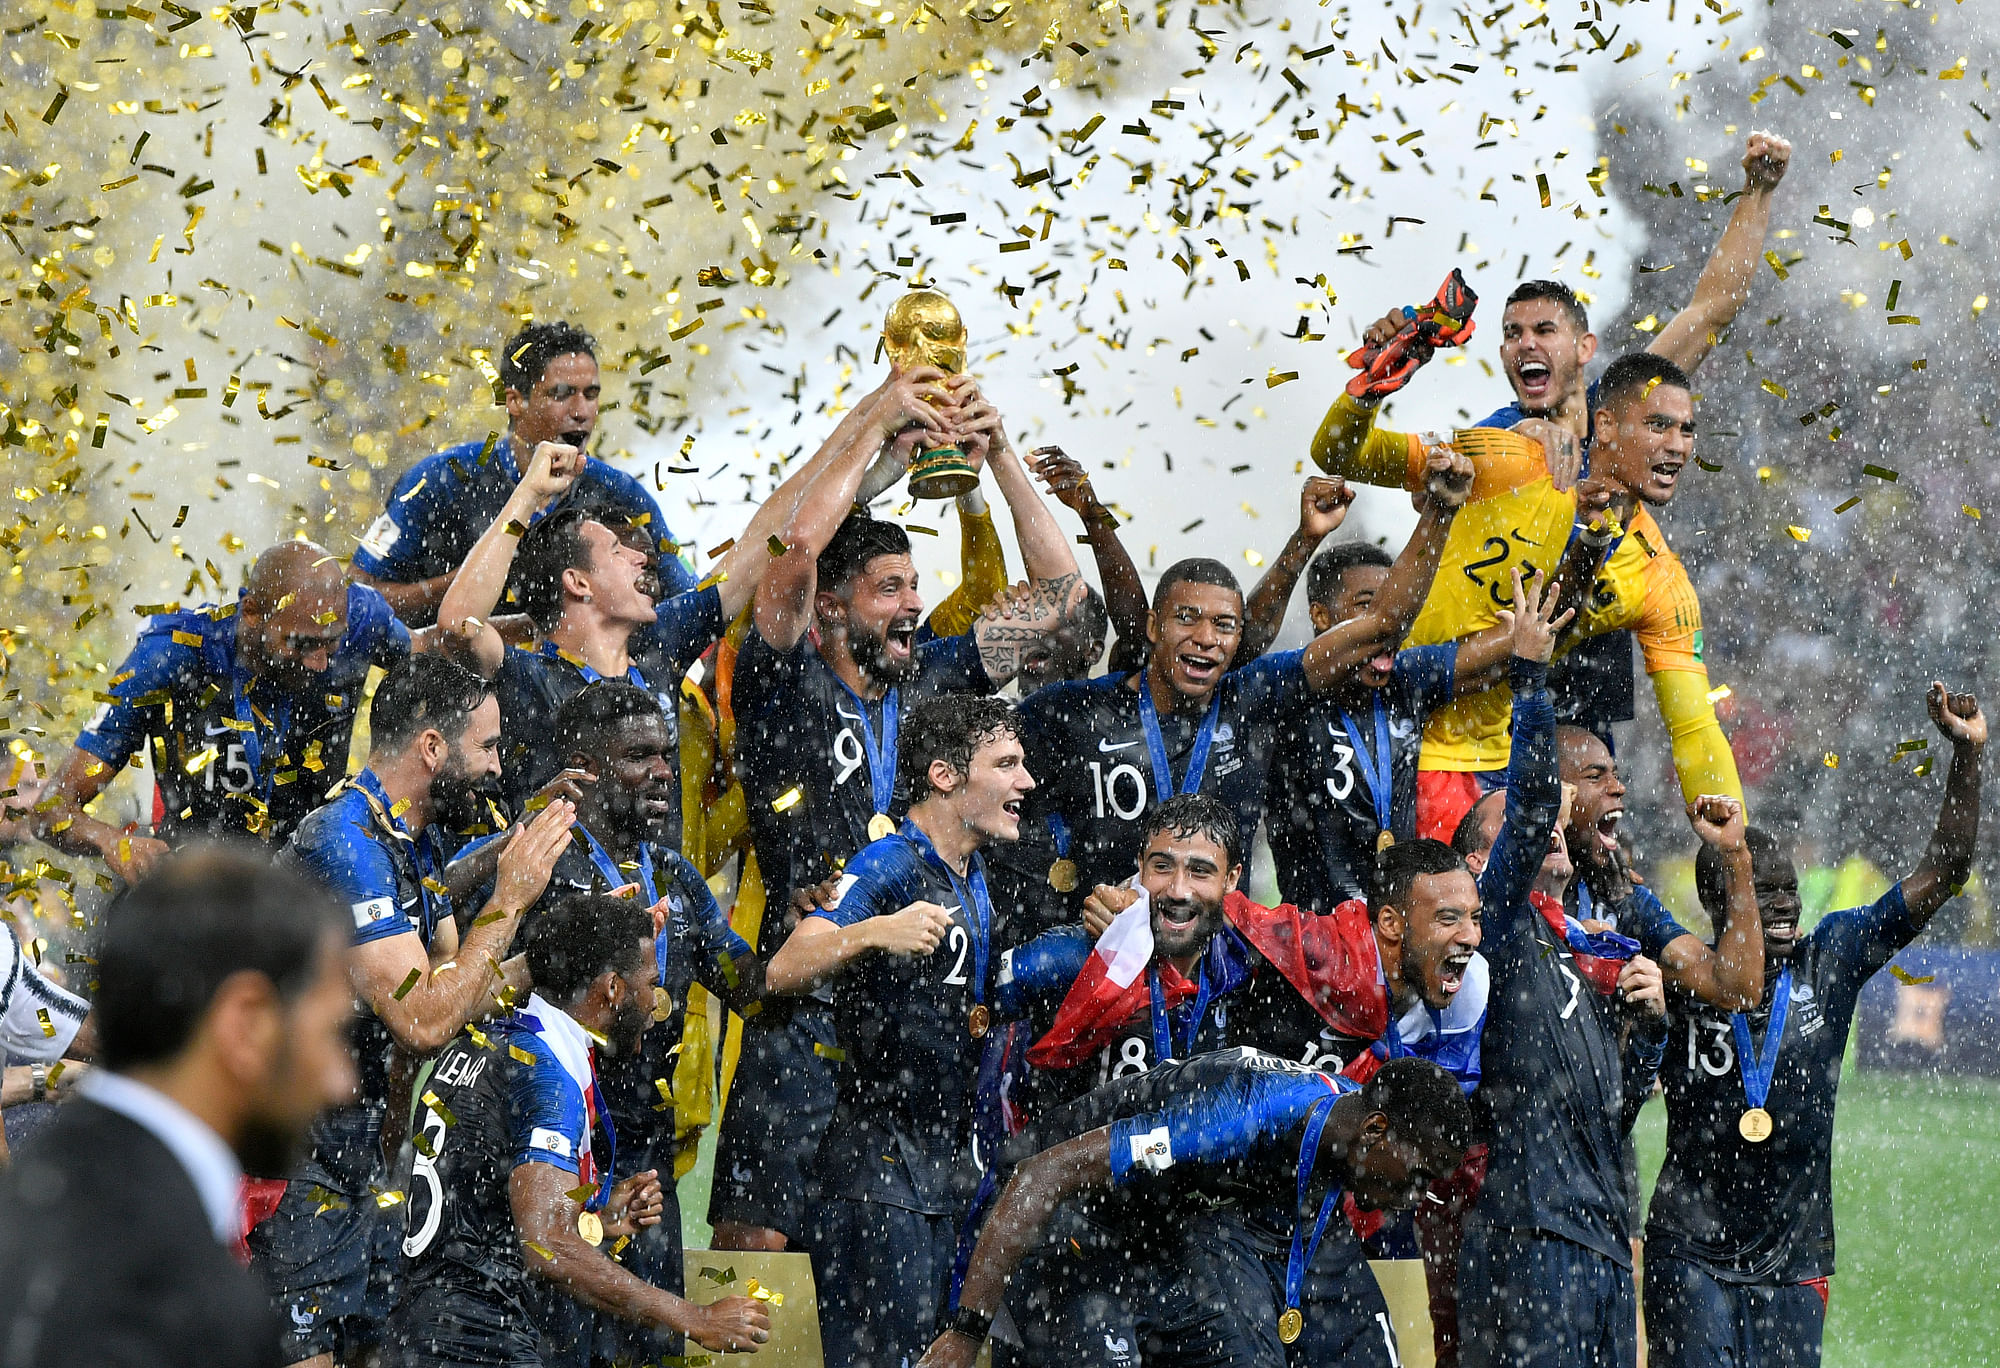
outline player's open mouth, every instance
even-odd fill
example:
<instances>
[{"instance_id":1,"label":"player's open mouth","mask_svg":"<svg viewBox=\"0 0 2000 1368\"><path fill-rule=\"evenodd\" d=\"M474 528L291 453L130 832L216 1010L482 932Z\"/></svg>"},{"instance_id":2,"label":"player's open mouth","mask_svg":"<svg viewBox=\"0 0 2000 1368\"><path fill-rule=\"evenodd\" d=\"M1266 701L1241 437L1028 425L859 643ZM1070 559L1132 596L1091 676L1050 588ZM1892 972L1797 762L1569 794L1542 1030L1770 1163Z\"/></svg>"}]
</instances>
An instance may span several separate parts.
<instances>
[{"instance_id":1,"label":"player's open mouth","mask_svg":"<svg viewBox=\"0 0 2000 1368\"><path fill-rule=\"evenodd\" d=\"M1168 931L1181 932L1192 930L1200 919L1199 910L1191 905L1183 906L1157 901L1153 904L1161 928ZM1185 915L1176 915L1184 910Z\"/></svg>"},{"instance_id":2,"label":"player's open mouth","mask_svg":"<svg viewBox=\"0 0 2000 1368\"><path fill-rule=\"evenodd\" d=\"M1439 982L1441 989L1448 995L1455 995L1461 988L1470 963L1470 952L1455 954L1447 958L1440 967Z\"/></svg>"},{"instance_id":3,"label":"player's open mouth","mask_svg":"<svg viewBox=\"0 0 2000 1368\"><path fill-rule=\"evenodd\" d=\"M1764 935L1769 939L1784 942L1792 942L1797 938L1798 924L1795 918L1776 921L1764 921L1763 926Z\"/></svg>"},{"instance_id":4,"label":"player's open mouth","mask_svg":"<svg viewBox=\"0 0 2000 1368\"><path fill-rule=\"evenodd\" d=\"M1196 682L1205 682L1220 672L1220 662L1209 657L1191 654L1183 654L1175 657L1185 676Z\"/></svg>"},{"instance_id":5,"label":"player's open mouth","mask_svg":"<svg viewBox=\"0 0 2000 1368\"><path fill-rule=\"evenodd\" d=\"M1650 469L1656 483L1671 487L1684 467L1685 462L1678 460L1655 463Z\"/></svg>"},{"instance_id":6,"label":"player's open mouth","mask_svg":"<svg viewBox=\"0 0 2000 1368\"><path fill-rule=\"evenodd\" d=\"M1023 805L1019 798L1002 803L1002 810L1008 817L1016 822L1020 819Z\"/></svg>"},{"instance_id":7,"label":"player's open mouth","mask_svg":"<svg viewBox=\"0 0 2000 1368\"><path fill-rule=\"evenodd\" d=\"M1385 652L1376 655L1369 660L1368 665L1371 670L1385 676L1393 673L1395 658L1393 652Z\"/></svg>"},{"instance_id":8,"label":"player's open mouth","mask_svg":"<svg viewBox=\"0 0 2000 1368\"><path fill-rule=\"evenodd\" d=\"M587 442L591 434L589 429L574 429L563 432L559 437L563 443L581 450Z\"/></svg>"},{"instance_id":9,"label":"player's open mouth","mask_svg":"<svg viewBox=\"0 0 2000 1368\"><path fill-rule=\"evenodd\" d=\"M671 814L672 808L671 794L664 790L646 793L642 802L649 816L663 816Z\"/></svg>"},{"instance_id":10,"label":"player's open mouth","mask_svg":"<svg viewBox=\"0 0 2000 1368\"><path fill-rule=\"evenodd\" d=\"M917 624L913 621L894 625L888 631L885 638L885 647L888 652L901 658L908 658L914 650L914 637Z\"/></svg>"},{"instance_id":11,"label":"player's open mouth","mask_svg":"<svg viewBox=\"0 0 2000 1368\"><path fill-rule=\"evenodd\" d=\"M1623 814L1621 809L1606 813L1598 822L1595 829L1602 848L1607 852L1616 850L1618 844L1617 837L1617 829Z\"/></svg>"},{"instance_id":12,"label":"player's open mouth","mask_svg":"<svg viewBox=\"0 0 2000 1368\"><path fill-rule=\"evenodd\" d=\"M1521 390L1531 397L1541 397L1548 389L1552 374L1551 368L1543 361L1524 361L1518 366L1517 373Z\"/></svg>"}]
</instances>

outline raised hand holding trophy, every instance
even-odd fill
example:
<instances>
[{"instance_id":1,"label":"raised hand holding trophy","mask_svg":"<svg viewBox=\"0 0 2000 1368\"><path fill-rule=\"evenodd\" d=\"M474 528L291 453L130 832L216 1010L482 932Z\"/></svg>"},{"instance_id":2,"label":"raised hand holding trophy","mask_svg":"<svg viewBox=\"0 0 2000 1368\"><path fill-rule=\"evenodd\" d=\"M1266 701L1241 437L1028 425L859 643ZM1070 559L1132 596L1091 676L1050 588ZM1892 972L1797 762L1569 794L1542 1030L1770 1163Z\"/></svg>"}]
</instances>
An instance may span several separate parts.
<instances>
[{"instance_id":1,"label":"raised hand holding trophy","mask_svg":"<svg viewBox=\"0 0 2000 1368\"><path fill-rule=\"evenodd\" d=\"M921 290L905 294L891 305L884 324L883 348L898 374L920 366L933 366L952 376L964 371L967 332L959 313L947 297L935 291ZM979 476L960 449L950 444L922 449L910 465L907 486L914 499L949 499L978 486Z\"/></svg>"}]
</instances>

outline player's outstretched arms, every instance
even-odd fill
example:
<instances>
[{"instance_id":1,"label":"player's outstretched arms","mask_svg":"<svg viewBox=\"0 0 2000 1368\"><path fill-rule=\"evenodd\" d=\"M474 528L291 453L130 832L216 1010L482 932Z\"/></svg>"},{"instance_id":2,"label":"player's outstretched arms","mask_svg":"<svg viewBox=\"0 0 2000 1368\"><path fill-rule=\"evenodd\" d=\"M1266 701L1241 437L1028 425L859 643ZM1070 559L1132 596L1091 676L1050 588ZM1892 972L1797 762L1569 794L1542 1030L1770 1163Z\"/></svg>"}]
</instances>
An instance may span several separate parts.
<instances>
[{"instance_id":1,"label":"player's outstretched arms","mask_svg":"<svg viewBox=\"0 0 2000 1368\"><path fill-rule=\"evenodd\" d=\"M1752 1010L1762 998L1764 983L1764 954L1760 910L1756 899L1750 854L1745 842L1746 818L1741 800L1722 795L1703 795L1687 805L1688 819L1702 842L1723 853L1726 880L1725 920L1713 950L1692 934L1679 934L1663 946L1659 958L1666 981L1723 1010L1735 1012Z\"/></svg>"},{"instance_id":2,"label":"player's outstretched arms","mask_svg":"<svg viewBox=\"0 0 2000 1368\"><path fill-rule=\"evenodd\" d=\"M1044 1150L1019 1165L1004 1187L981 1232L968 1265L959 1300L959 1317L971 1323L939 1334L918 1364L918 1368L972 1368L984 1340L984 1326L999 1309L1006 1282L1030 1249L1037 1247L1053 1214L1064 1200L1085 1188L1107 1186L1111 1183L1110 1128L1101 1128Z\"/></svg>"},{"instance_id":3,"label":"player's outstretched arms","mask_svg":"<svg viewBox=\"0 0 2000 1368\"><path fill-rule=\"evenodd\" d=\"M1966 883L1977 841L1982 759L1988 726L1974 694L1951 694L1942 682L1931 683L1926 701L1932 722L1953 747L1944 800L1934 832L1915 870L1903 883L1904 901L1912 921L1919 930L1940 906Z\"/></svg>"},{"instance_id":4,"label":"player's outstretched arms","mask_svg":"<svg viewBox=\"0 0 2000 1368\"><path fill-rule=\"evenodd\" d=\"M1646 350L1668 359L1691 373L1702 361L1747 301L1762 244L1768 229L1774 192L1787 170L1792 149L1788 141L1772 132L1754 131L1749 135L1743 160L1746 183L1729 222L1696 283L1691 302L1663 328Z\"/></svg>"},{"instance_id":5,"label":"player's outstretched arms","mask_svg":"<svg viewBox=\"0 0 2000 1368\"><path fill-rule=\"evenodd\" d=\"M550 1163L528 1162L513 1168L509 1180L510 1204L523 1249L523 1263L532 1274L553 1283L580 1302L632 1322L681 1332L712 1351L754 1353L769 1339L769 1316L759 1302L734 1295L703 1308L639 1279L582 1238L576 1222L583 1209L571 1195L577 1177Z\"/></svg>"},{"instance_id":6,"label":"player's outstretched arms","mask_svg":"<svg viewBox=\"0 0 2000 1368\"><path fill-rule=\"evenodd\" d=\"M1337 688L1361 669L1370 658L1386 650L1393 650L1407 635L1429 592L1453 521L1470 494L1474 475L1470 460L1448 445L1431 449L1425 468L1425 485L1415 498L1420 520L1366 612L1323 632L1306 649L1301 665L1310 688L1322 691Z\"/></svg>"}]
</instances>

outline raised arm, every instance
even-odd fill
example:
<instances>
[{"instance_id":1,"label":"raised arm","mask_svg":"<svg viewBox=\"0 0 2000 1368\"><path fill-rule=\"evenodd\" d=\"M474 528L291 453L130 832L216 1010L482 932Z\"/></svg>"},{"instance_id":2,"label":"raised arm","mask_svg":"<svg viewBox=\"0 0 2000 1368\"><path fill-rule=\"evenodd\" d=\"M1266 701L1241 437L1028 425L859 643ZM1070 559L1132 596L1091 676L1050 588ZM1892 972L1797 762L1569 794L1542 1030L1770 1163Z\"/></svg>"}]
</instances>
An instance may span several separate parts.
<instances>
[{"instance_id":1,"label":"raised arm","mask_svg":"<svg viewBox=\"0 0 2000 1368\"><path fill-rule=\"evenodd\" d=\"M960 583L932 609L927 619L933 633L941 637L958 636L970 630L980 611L1008 586L1005 553L992 515L981 490L977 486L956 497L961 537Z\"/></svg>"},{"instance_id":2,"label":"raised arm","mask_svg":"<svg viewBox=\"0 0 2000 1368\"><path fill-rule=\"evenodd\" d=\"M1716 847L1723 854L1726 879L1725 920L1713 950L1692 934L1684 933L1666 942L1659 955L1659 965L1666 981L1725 1011L1751 1011L1763 994L1764 946L1750 855L1745 841L1746 817L1741 801L1723 795L1706 795L1687 805L1689 820L1702 843Z\"/></svg>"},{"instance_id":3,"label":"raised arm","mask_svg":"<svg viewBox=\"0 0 2000 1368\"><path fill-rule=\"evenodd\" d=\"M988 1323L999 1309L1007 1281L1031 1249L1038 1247L1055 1212L1065 1200L1084 1189L1108 1187L1111 1182L1111 1131L1107 1126L1053 1146L1022 1162L1010 1177L983 1226L968 1265L958 1302L959 1312ZM939 1334L918 1364L918 1368L971 1368L985 1339L966 1330L952 1329Z\"/></svg>"},{"instance_id":4,"label":"raised arm","mask_svg":"<svg viewBox=\"0 0 2000 1368\"><path fill-rule=\"evenodd\" d=\"M1080 579L1080 572L1070 540L1057 523L1009 439L999 411L978 391L970 376L954 376L950 382L960 405L955 414L955 433L970 451L980 451L1012 516L1026 575L1031 583L1039 585Z\"/></svg>"},{"instance_id":5,"label":"raised arm","mask_svg":"<svg viewBox=\"0 0 2000 1368\"><path fill-rule=\"evenodd\" d=\"M1302 489L1299 522L1282 552L1262 575L1245 602L1245 620L1232 668L1239 668L1264 654L1279 634L1295 586L1322 541L1340 526L1355 496L1340 478L1309 476Z\"/></svg>"},{"instance_id":6,"label":"raised arm","mask_svg":"<svg viewBox=\"0 0 2000 1368\"><path fill-rule=\"evenodd\" d=\"M1904 903L1913 922L1920 930L1940 906L1963 886L1969 875L1977 839L1983 750L1987 737L1987 723L1973 694L1950 694L1941 682L1932 682L1926 700L1933 723L1953 748L1942 807L1932 836L1916 868L1903 882Z\"/></svg>"},{"instance_id":7,"label":"raised arm","mask_svg":"<svg viewBox=\"0 0 2000 1368\"><path fill-rule=\"evenodd\" d=\"M1114 642L1145 642L1149 601L1137 567L1118 535L1119 522L1112 510L1099 501L1082 464L1058 447L1035 448L1028 456L1035 474L1041 479L1051 495L1081 517L1097 566Z\"/></svg>"},{"instance_id":8,"label":"raised arm","mask_svg":"<svg viewBox=\"0 0 2000 1368\"><path fill-rule=\"evenodd\" d=\"M412 932L362 944L351 951L350 972L357 992L405 1050L422 1054L439 1048L485 1009L509 978L501 962L527 908L542 895L556 859L570 843L574 810L566 800L557 800L511 838L499 860L494 892L484 911L474 919L452 959L433 966L419 937Z\"/></svg>"},{"instance_id":9,"label":"raised arm","mask_svg":"<svg viewBox=\"0 0 2000 1368\"><path fill-rule=\"evenodd\" d=\"M1511 746L1503 823L1478 882L1486 936L1496 939L1519 932L1523 907L1546 855L1561 809L1561 785L1555 735L1555 716L1547 685L1547 668L1564 620L1553 612L1556 595L1546 594L1540 574L1524 586L1517 568L1512 571L1514 609L1502 611L1514 634L1508 681L1512 688Z\"/></svg>"},{"instance_id":10,"label":"raised arm","mask_svg":"<svg viewBox=\"0 0 2000 1368\"><path fill-rule=\"evenodd\" d=\"M1792 149L1788 141L1774 134L1756 130L1750 134L1743 159L1745 183L1728 224L1698 279L1690 303L1664 327L1646 349L1692 372L1704 359L1747 300L1769 223L1773 195L1787 168Z\"/></svg>"},{"instance_id":11,"label":"raised arm","mask_svg":"<svg viewBox=\"0 0 2000 1368\"><path fill-rule=\"evenodd\" d=\"M507 646L501 633L489 620L500 603L520 538L533 519L570 488L582 470L586 459L580 450L562 443L538 443L523 474L495 519L476 542L444 594L438 610L438 623L467 664L489 679L499 670Z\"/></svg>"},{"instance_id":12,"label":"raised arm","mask_svg":"<svg viewBox=\"0 0 2000 1368\"><path fill-rule=\"evenodd\" d=\"M719 1352L755 1352L769 1337L769 1315L755 1299L734 1295L702 1308L639 1278L583 1239L576 1225L583 1206L572 1195L578 1176L551 1163L527 1162L514 1167L509 1177L509 1201L523 1248L523 1263L532 1274L555 1284L578 1301L628 1321L660 1327L686 1334L708 1349Z\"/></svg>"},{"instance_id":13,"label":"raised arm","mask_svg":"<svg viewBox=\"0 0 2000 1368\"><path fill-rule=\"evenodd\" d=\"M811 622L815 594L817 557L852 510L864 472L883 444L908 428L920 428L931 441L946 441L936 406L950 407L951 395L942 385L943 373L933 368L917 368L901 376L893 375L858 406L852 425L843 420L844 439L836 432L840 447L803 489L796 507L778 537L784 548L765 568L754 598L756 628L766 644L787 652L803 638Z\"/></svg>"},{"instance_id":14,"label":"raised arm","mask_svg":"<svg viewBox=\"0 0 2000 1368\"><path fill-rule=\"evenodd\" d=\"M1333 689L1351 678L1375 655L1395 649L1408 633L1429 592L1444 545L1457 512L1467 497L1473 480L1470 460L1451 448L1439 446L1428 457L1426 489L1417 496L1420 520L1366 613L1322 632L1306 649L1302 664L1308 684L1317 690Z\"/></svg>"}]
</instances>

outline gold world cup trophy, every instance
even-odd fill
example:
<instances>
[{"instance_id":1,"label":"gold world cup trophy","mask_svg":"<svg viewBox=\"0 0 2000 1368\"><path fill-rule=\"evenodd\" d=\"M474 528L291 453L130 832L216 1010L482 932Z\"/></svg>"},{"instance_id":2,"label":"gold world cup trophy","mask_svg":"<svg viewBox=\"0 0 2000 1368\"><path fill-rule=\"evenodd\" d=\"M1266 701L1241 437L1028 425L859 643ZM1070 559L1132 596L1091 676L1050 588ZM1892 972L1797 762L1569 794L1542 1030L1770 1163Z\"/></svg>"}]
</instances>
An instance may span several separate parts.
<instances>
[{"instance_id":1,"label":"gold world cup trophy","mask_svg":"<svg viewBox=\"0 0 2000 1368\"><path fill-rule=\"evenodd\" d=\"M921 290L904 294L888 309L883 334L883 348L899 374L920 366L933 366L952 376L964 370L967 333L958 311L947 297L935 291ZM980 477L960 449L950 444L922 449L910 465L907 484L910 494L917 499L950 499L977 486Z\"/></svg>"}]
</instances>

